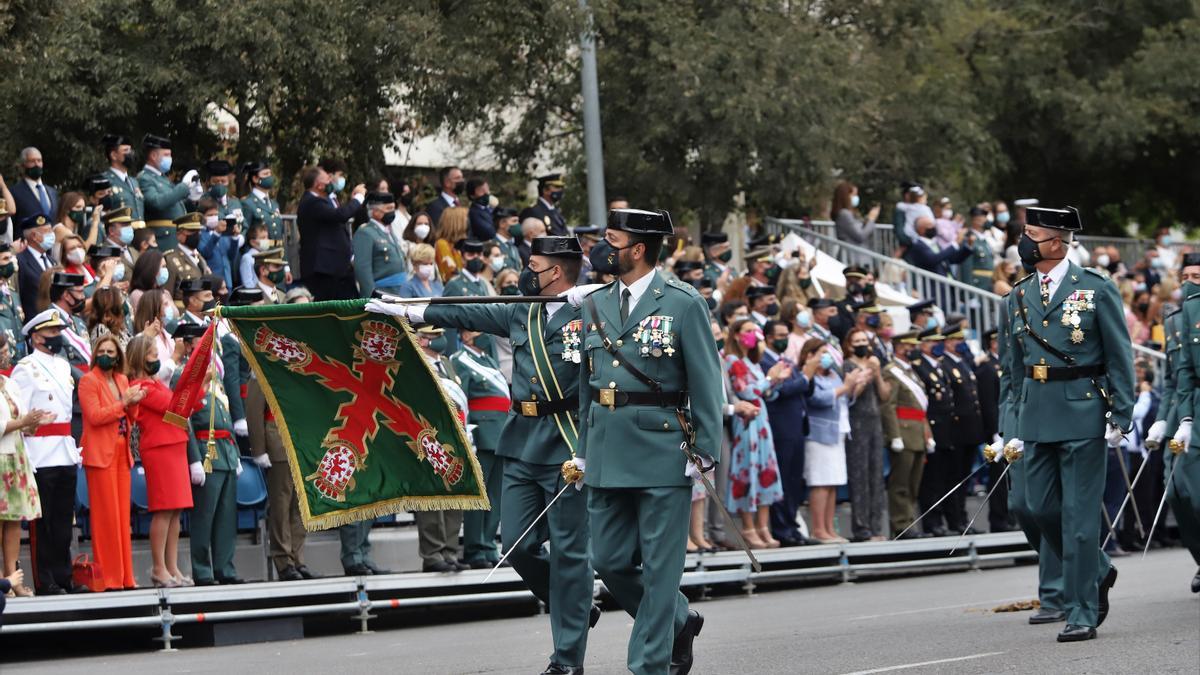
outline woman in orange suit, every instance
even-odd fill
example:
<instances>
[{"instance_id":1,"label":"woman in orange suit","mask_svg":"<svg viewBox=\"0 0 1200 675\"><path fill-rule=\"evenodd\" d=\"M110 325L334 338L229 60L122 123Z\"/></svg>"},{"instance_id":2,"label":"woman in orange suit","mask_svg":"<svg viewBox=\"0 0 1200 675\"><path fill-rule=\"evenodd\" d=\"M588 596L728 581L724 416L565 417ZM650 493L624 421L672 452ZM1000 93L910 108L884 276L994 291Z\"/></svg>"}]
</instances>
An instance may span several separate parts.
<instances>
[{"instance_id":1,"label":"woman in orange suit","mask_svg":"<svg viewBox=\"0 0 1200 675\"><path fill-rule=\"evenodd\" d=\"M136 588L132 566L130 519L130 487L132 459L128 442L132 420L131 413L145 394L140 386L130 386L124 372L124 359L117 339L112 335L104 335L93 343L91 370L81 378L78 387L78 396L83 415L82 462L86 473L89 495L94 558L103 576L105 591Z\"/></svg>"}]
</instances>

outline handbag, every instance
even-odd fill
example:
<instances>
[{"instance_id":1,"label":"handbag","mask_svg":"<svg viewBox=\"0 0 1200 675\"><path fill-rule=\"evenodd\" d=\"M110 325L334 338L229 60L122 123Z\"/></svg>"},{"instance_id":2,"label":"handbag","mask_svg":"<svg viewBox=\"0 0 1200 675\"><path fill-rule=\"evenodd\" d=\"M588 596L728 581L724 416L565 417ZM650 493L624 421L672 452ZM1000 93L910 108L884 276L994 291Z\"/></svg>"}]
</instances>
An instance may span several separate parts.
<instances>
[{"instance_id":1,"label":"handbag","mask_svg":"<svg viewBox=\"0 0 1200 675\"><path fill-rule=\"evenodd\" d=\"M95 592L102 592L106 590L100 563L90 560L88 554L84 553L75 557L72 566L72 581L74 586L84 586Z\"/></svg>"}]
</instances>

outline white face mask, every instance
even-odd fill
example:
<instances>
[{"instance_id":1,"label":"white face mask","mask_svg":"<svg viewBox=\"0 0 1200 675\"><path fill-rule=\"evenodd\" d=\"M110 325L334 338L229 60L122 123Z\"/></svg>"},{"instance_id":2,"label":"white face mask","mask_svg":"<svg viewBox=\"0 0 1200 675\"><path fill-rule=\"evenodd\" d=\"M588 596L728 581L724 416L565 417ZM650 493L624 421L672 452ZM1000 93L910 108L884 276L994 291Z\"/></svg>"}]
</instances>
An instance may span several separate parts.
<instances>
[{"instance_id":1,"label":"white face mask","mask_svg":"<svg viewBox=\"0 0 1200 675\"><path fill-rule=\"evenodd\" d=\"M422 264L417 266L417 272L419 277L427 281L433 279L435 269L435 265L431 264Z\"/></svg>"},{"instance_id":2,"label":"white face mask","mask_svg":"<svg viewBox=\"0 0 1200 675\"><path fill-rule=\"evenodd\" d=\"M424 240L428 235L430 231L430 226L421 222L414 227L414 233L418 240Z\"/></svg>"},{"instance_id":3,"label":"white face mask","mask_svg":"<svg viewBox=\"0 0 1200 675\"><path fill-rule=\"evenodd\" d=\"M1096 257L1096 262L1099 267L1106 268L1110 262L1110 257L1106 254L1101 254Z\"/></svg>"},{"instance_id":4,"label":"white face mask","mask_svg":"<svg viewBox=\"0 0 1200 675\"><path fill-rule=\"evenodd\" d=\"M255 243L255 248L260 251L265 251L269 249L270 243L269 239L264 238L262 239L258 239Z\"/></svg>"},{"instance_id":5,"label":"white face mask","mask_svg":"<svg viewBox=\"0 0 1200 675\"><path fill-rule=\"evenodd\" d=\"M66 257L69 262L76 265L84 264L85 253L82 248L76 248L67 253Z\"/></svg>"},{"instance_id":6,"label":"white face mask","mask_svg":"<svg viewBox=\"0 0 1200 675\"><path fill-rule=\"evenodd\" d=\"M502 270L504 266L506 260L502 257L496 257L491 259L490 265L493 272L498 272Z\"/></svg>"},{"instance_id":7,"label":"white face mask","mask_svg":"<svg viewBox=\"0 0 1200 675\"><path fill-rule=\"evenodd\" d=\"M219 217L215 215L211 216L207 216L204 223L206 228L213 230L217 228L219 223Z\"/></svg>"},{"instance_id":8,"label":"white face mask","mask_svg":"<svg viewBox=\"0 0 1200 675\"><path fill-rule=\"evenodd\" d=\"M948 208L942 210L941 217L948 220L953 217L953 210Z\"/></svg>"}]
</instances>

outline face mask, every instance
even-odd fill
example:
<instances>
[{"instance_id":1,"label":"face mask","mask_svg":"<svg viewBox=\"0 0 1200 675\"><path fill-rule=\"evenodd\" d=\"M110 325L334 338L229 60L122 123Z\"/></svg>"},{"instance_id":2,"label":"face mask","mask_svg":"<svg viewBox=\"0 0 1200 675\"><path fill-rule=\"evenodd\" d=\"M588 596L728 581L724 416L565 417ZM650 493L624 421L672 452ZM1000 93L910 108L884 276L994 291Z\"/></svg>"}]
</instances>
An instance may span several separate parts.
<instances>
[{"instance_id":1,"label":"face mask","mask_svg":"<svg viewBox=\"0 0 1200 675\"><path fill-rule=\"evenodd\" d=\"M435 266L431 264L423 264L417 266L417 272L419 277L427 281L432 280L434 276Z\"/></svg>"},{"instance_id":2,"label":"face mask","mask_svg":"<svg viewBox=\"0 0 1200 675\"><path fill-rule=\"evenodd\" d=\"M859 207L860 201L860 197L856 194L851 196L850 201L850 205L855 208Z\"/></svg>"},{"instance_id":3,"label":"face mask","mask_svg":"<svg viewBox=\"0 0 1200 675\"><path fill-rule=\"evenodd\" d=\"M429 234L430 230L430 226L424 223L419 223L414 228L414 233L417 239L424 241Z\"/></svg>"},{"instance_id":4,"label":"face mask","mask_svg":"<svg viewBox=\"0 0 1200 675\"><path fill-rule=\"evenodd\" d=\"M1116 274L1120 267L1120 261L1110 261L1108 265L1107 264L1107 269L1110 274Z\"/></svg>"},{"instance_id":5,"label":"face mask","mask_svg":"<svg viewBox=\"0 0 1200 675\"><path fill-rule=\"evenodd\" d=\"M535 296L541 294L542 286L540 280L541 274L551 269L543 270L539 273L534 271L529 267L525 267L522 271L519 278L517 287L522 294L528 296Z\"/></svg>"},{"instance_id":6,"label":"face mask","mask_svg":"<svg viewBox=\"0 0 1200 675\"><path fill-rule=\"evenodd\" d=\"M828 370L832 368L834 364L833 357L828 353L823 353L820 358L819 367L823 370Z\"/></svg>"},{"instance_id":7,"label":"face mask","mask_svg":"<svg viewBox=\"0 0 1200 675\"><path fill-rule=\"evenodd\" d=\"M259 187L264 190L269 190L275 186L275 176L267 176L259 180Z\"/></svg>"},{"instance_id":8,"label":"face mask","mask_svg":"<svg viewBox=\"0 0 1200 675\"><path fill-rule=\"evenodd\" d=\"M124 154L122 158L122 163L128 170L132 170L136 167L136 163L134 154L132 151Z\"/></svg>"},{"instance_id":9,"label":"face mask","mask_svg":"<svg viewBox=\"0 0 1200 675\"><path fill-rule=\"evenodd\" d=\"M1156 257L1151 259L1151 267L1155 269L1162 269L1164 265L1163 266L1163 261L1160 257Z\"/></svg>"},{"instance_id":10,"label":"face mask","mask_svg":"<svg viewBox=\"0 0 1200 675\"><path fill-rule=\"evenodd\" d=\"M620 251L630 246L619 248L613 246L606 240L602 240L593 246L589 254L589 260L592 264L594 270L598 273L616 275L620 273L619 256Z\"/></svg>"},{"instance_id":11,"label":"face mask","mask_svg":"<svg viewBox=\"0 0 1200 675\"><path fill-rule=\"evenodd\" d=\"M465 181L459 181L452 184L452 192L456 195L460 195L464 193L465 189Z\"/></svg>"},{"instance_id":12,"label":"face mask","mask_svg":"<svg viewBox=\"0 0 1200 675\"><path fill-rule=\"evenodd\" d=\"M439 353L445 353L449 346L449 342L444 335L442 335L430 341L430 349Z\"/></svg>"},{"instance_id":13,"label":"face mask","mask_svg":"<svg viewBox=\"0 0 1200 675\"><path fill-rule=\"evenodd\" d=\"M198 248L200 241L200 232L192 232L187 235L183 243L183 245L190 249L194 250Z\"/></svg>"},{"instance_id":14,"label":"face mask","mask_svg":"<svg viewBox=\"0 0 1200 675\"><path fill-rule=\"evenodd\" d=\"M11 261L0 266L0 278L6 279L11 277L15 273L16 269L15 263L11 262Z\"/></svg>"},{"instance_id":15,"label":"face mask","mask_svg":"<svg viewBox=\"0 0 1200 675\"><path fill-rule=\"evenodd\" d=\"M885 339L891 339L894 334L894 328L888 327L879 331L879 335Z\"/></svg>"},{"instance_id":16,"label":"face mask","mask_svg":"<svg viewBox=\"0 0 1200 675\"><path fill-rule=\"evenodd\" d=\"M78 228L82 228L84 223L85 213L83 210L74 210L69 213L70 219L75 223Z\"/></svg>"},{"instance_id":17,"label":"face mask","mask_svg":"<svg viewBox=\"0 0 1200 675\"><path fill-rule=\"evenodd\" d=\"M482 207L488 207L490 204L490 195L485 194L476 198L474 201L475 204Z\"/></svg>"},{"instance_id":18,"label":"face mask","mask_svg":"<svg viewBox=\"0 0 1200 675\"><path fill-rule=\"evenodd\" d=\"M759 343L762 337L755 331L745 333L741 333L738 335L738 339L741 346L748 350L753 350Z\"/></svg>"},{"instance_id":19,"label":"face mask","mask_svg":"<svg viewBox=\"0 0 1200 675\"><path fill-rule=\"evenodd\" d=\"M848 283L846 286L846 291L848 295L857 295L862 294L863 288L860 284L856 283Z\"/></svg>"},{"instance_id":20,"label":"face mask","mask_svg":"<svg viewBox=\"0 0 1200 675\"><path fill-rule=\"evenodd\" d=\"M466 270L472 274L477 274L482 271L485 265L485 261L480 258L474 258L465 262Z\"/></svg>"},{"instance_id":21,"label":"face mask","mask_svg":"<svg viewBox=\"0 0 1200 675\"><path fill-rule=\"evenodd\" d=\"M1018 244L1018 251L1021 261L1025 264L1034 267L1037 263L1047 259L1041 253L1039 244L1050 240L1035 241L1026 234L1023 233ZM1062 259L1057 257L1055 260Z\"/></svg>"},{"instance_id":22,"label":"face mask","mask_svg":"<svg viewBox=\"0 0 1200 675\"><path fill-rule=\"evenodd\" d=\"M272 284L277 285L284 283L286 279L286 272L283 270L276 270L268 273L267 278Z\"/></svg>"},{"instance_id":23,"label":"face mask","mask_svg":"<svg viewBox=\"0 0 1200 675\"><path fill-rule=\"evenodd\" d=\"M1185 281L1182 286L1182 297L1189 297L1199 292L1200 292L1200 284L1189 281Z\"/></svg>"},{"instance_id":24,"label":"face mask","mask_svg":"<svg viewBox=\"0 0 1200 675\"><path fill-rule=\"evenodd\" d=\"M81 248L75 249L68 252L66 256L67 261L75 265L79 265L83 263L85 258L85 251Z\"/></svg>"},{"instance_id":25,"label":"face mask","mask_svg":"<svg viewBox=\"0 0 1200 675\"><path fill-rule=\"evenodd\" d=\"M732 250L726 250L717 256L717 259L723 263L727 263L731 261L733 256Z\"/></svg>"},{"instance_id":26,"label":"face mask","mask_svg":"<svg viewBox=\"0 0 1200 675\"><path fill-rule=\"evenodd\" d=\"M145 369L147 374L152 376L158 373L161 365L161 362L157 360L153 361L147 362Z\"/></svg>"},{"instance_id":27,"label":"face mask","mask_svg":"<svg viewBox=\"0 0 1200 675\"><path fill-rule=\"evenodd\" d=\"M1009 211L1001 212L996 215L996 220L1000 225L1004 225L1008 223L1011 217Z\"/></svg>"},{"instance_id":28,"label":"face mask","mask_svg":"<svg viewBox=\"0 0 1200 675\"><path fill-rule=\"evenodd\" d=\"M333 192L341 192L345 187L346 183L346 179L344 176L340 176L333 180L331 184Z\"/></svg>"},{"instance_id":29,"label":"face mask","mask_svg":"<svg viewBox=\"0 0 1200 675\"><path fill-rule=\"evenodd\" d=\"M105 354L96 356L96 364L101 370L108 371L113 369L116 364L116 357L108 354Z\"/></svg>"},{"instance_id":30,"label":"face mask","mask_svg":"<svg viewBox=\"0 0 1200 675\"><path fill-rule=\"evenodd\" d=\"M218 184L210 186L210 194L217 200L223 199L228 194L228 187L225 185Z\"/></svg>"},{"instance_id":31,"label":"face mask","mask_svg":"<svg viewBox=\"0 0 1200 675\"><path fill-rule=\"evenodd\" d=\"M204 302L202 306L202 311L207 312L212 310L216 307L217 303L216 297L214 299Z\"/></svg>"},{"instance_id":32,"label":"face mask","mask_svg":"<svg viewBox=\"0 0 1200 675\"><path fill-rule=\"evenodd\" d=\"M34 166L26 168L25 172L28 177L34 180L38 180L43 176L44 168L39 166Z\"/></svg>"},{"instance_id":33,"label":"face mask","mask_svg":"<svg viewBox=\"0 0 1200 675\"><path fill-rule=\"evenodd\" d=\"M811 325L811 313L803 312L796 316L795 322L797 326L802 329L808 329Z\"/></svg>"},{"instance_id":34,"label":"face mask","mask_svg":"<svg viewBox=\"0 0 1200 675\"><path fill-rule=\"evenodd\" d=\"M164 316L163 326L167 333L173 335L178 327L179 323L179 319L174 316L173 312L169 315Z\"/></svg>"},{"instance_id":35,"label":"face mask","mask_svg":"<svg viewBox=\"0 0 1200 675\"><path fill-rule=\"evenodd\" d=\"M507 233L510 238L515 240L521 238L522 234L521 227L519 223L515 223L507 228Z\"/></svg>"},{"instance_id":36,"label":"face mask","mask_svg":"<svg viewBox=\"0 0 1200 675\"><path fill-rule=\"evenodd\" d=\"M384 214L380 220L381 223L385 225L390 225L394 222L397 214L393 211Z\"/></svg>"},{"instance_id":37,"label":"face mask","mask_svg":"<svg viewBox=\"0 0 1200 675\"><path fill-rule=\"evenodd\" d=\"M564 190L555 190L550 193L550 197L552 202L556 204L561 201L564 195Z\"/></svg>"},{"instance_id":38,"label":"face mask","mask_svg":"<svg viewBox=\"0 0 1200 675\"><path fill-rule=\"evenodd\" d=\"M158 168L161 173L165 174L169 172L172 166L173 162L173 158L171 156L161 157L158 164Z\"/></svg>"},{"instance_id":39,"label":"face mask","mask_svg":"<svg viewBox=\"0 0 1200 675\"><path fill-rule=\"evenodd\" d=\"M789 344L789 340L786 338L779 339L774 339L771 344L773 350L777 353L783 353L787 348Z\"/></svg>"},{"instance_id":40,"label":"face mask","mask_svg":"<svg viewBox=\"0 0 1200 675\"><path fill-rule=\"evenodd\" d=\"M219 217L215 215L205 217L204 223L205 227L211 230L215 230L219 224Z\"/></svg>"},{"instance_id":41,"label":"face mask","mask_svg":"<svg viewBox=\"0 0 1200 675\"><path fill-rule=\"evenodd\" d=\"M710 312L714 311L717 307L717 302L715 298L711 297L706 297L705 300Z\"/></svg>"},{"instance_id":42,"label":"face mask","mask_svg":"<svg viewBox=\"0 0 1200 675\"><path fill-rule=\"evenodd\" d=\"M165 268L160 268L156 276L156 286L162 286L166 284L168 280L169 276L169 271Z\"/></svg>"},{"instance_id":43,"label":"face mask","mask_svg":"<svg viewBox=\"0 0 1200 675\"><path fill-rule=\"evenodd\" d=\"M1171 245L1174 239L1169 235L1165 235L1160 239L1161 243L1160 245L1165 247Z\"/></svg>"},{"instance_id":44,"label":"face mask","mask_svg":"<svg viewBox=\"0 0 1200 675\"><path fill-rule=\"evenodd\" d=\"M113 272L112 280L116 282L120 282L124 280L125 276L125 266L122 264L117 264Z\"/></svg>"},{"instance_id":45,"label":"face mask","mask_svg":"<svg viewBox=\"0 0 1200 675\"><path fill-rule=\"evenodd\" d=\"M40 247L45 253L51 250L56 242L56 235L51 231L44 236L40 244Z\"/></svg>"},{"instance_id":46,"label":"face mask","mask_svg":"<svg viewBox=\"0 0 1200 675\"><path fill-rule=\"evenodd\" d=\"M490 260L490 267L494 273L501 271L504 267L505 263L505 259L502 257L495 257Z\"/></svg>"},{"instance_id":47,"label":"face mask","mask_svg":"<svg viewBox=\"0 0 1200 675\"><path fill-rule=\"evenodd\" d=\"M517 285L510 285L512 284L504 286L500 291L500 295L515 296L522 294Z\"/></svg>"},{"instance_id":48,"label":"face mask","mask_svg":"<svg viewBox=\"0 0 1200 675\"><path fill-rule=\"evenodd\" d=\"M63 348L63 338L60 334L55 336L51 336L44 338L43 346L52 354L57 354L61 352Z\"/></svg>"},{"instance_id":49,"label":"face mask","mask_svg":"<svg viewBox=\"0 0 1200 675\"><path fill-rule=\"evenodd\" d=\"M1147 284L1143 282L1136 282L1134 285L1134 290L1138 293L1145 292L1147 289Z\"/></svg>"},{"instance_id":50,"label":"face mask","mask_svg":"<svg viewBox=\"0 0 1200 675\"><path fill-rule=\"evenodd\" d=\"M1149 308L1149 303L1143 302L1137 304L1137 309L1139 313L1144 315L1148 312Z\"/></svg>"},{"instance_id":51,"label":"face mask","mask_svg":"<svg viewBox=\"0 0 1200 675\"><path fill-rule=\"evenodd\" d=\"M765 309L765 314L768 316L775 316L779 311L779 303L770 303Z\"/></svg>"},{"instance_id":52,"label":"face mask","mask_svg":"<svg viewBox=\"0 0 1200 675\"><path fill-rule=\"evenodd\" d=\"M953 216L953 209L943 209L941 213L942 219L950 220Z\"/></svg>"},{"instance_id":53,"label":"face mask","mask_svg":"<svg viewBox=\"0 0 1200 675\"><path fill-rule=\"evenodd\" d=\"M488 352L492 350L492 336L485 334L481 334L474 339L474 346L481 351Z\"/></svg>"},{"instance_id":54,"label":"face mask","mask_svg":"<svg viewBox=\"0 0 1200 675\"><path fill-rule=\"evenodd\" d=\"M163 313L163 318L166 322L172 320L176 318L176 312L175 308L173 304L168 304Z\"/></svg>"},{"instance_id":55,"label":"face mask","mask_svg":"<svg viewBox=\"0 0 1200 675\"><path fill-rule=\"evenodd\" d=\"M131 226L122 226L119 230L118 239L122 244L126 246L133 242L134 234L134 228Z\"/></svg>"},{"instance_id":56,"label":"face mask","mask_svg":"<svg viewBox=\"0 0 1200 675\"><path fill-rule=\"evenodd\" d=\"M1106 254L1101 254L1097 256L1096 261L1097 266L1103 268L1107 268L1110 262L1110 257Z\"/></svg>"},{"instance_id":57,"label":"face mask","mask_svg":"<svg viewBox=\"0 0 1200 675\"><path fill-rule=\"evenodd\" d=\"M865 358L870 352L869 345L857 345L853 347L853 353L855 357L861 358Z\"/></svg>"},{"instance_id":58,"label":"face mask","mask_svg":"<svg viewBox=\"0 0 1200 675\"><path fill-rule=\"evenodd\" d=\"M270 240L265 238L255 240L254 247L261 252L262 251L267 251L270 245Z\"/></svg>"}]
</instances>

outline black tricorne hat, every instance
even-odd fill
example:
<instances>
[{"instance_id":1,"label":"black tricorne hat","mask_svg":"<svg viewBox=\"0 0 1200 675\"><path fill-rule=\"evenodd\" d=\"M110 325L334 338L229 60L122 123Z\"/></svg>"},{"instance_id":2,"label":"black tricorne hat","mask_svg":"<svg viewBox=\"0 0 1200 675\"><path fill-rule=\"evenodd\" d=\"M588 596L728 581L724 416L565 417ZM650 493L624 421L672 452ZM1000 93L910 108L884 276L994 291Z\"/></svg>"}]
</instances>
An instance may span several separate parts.
<instances>
[{"instance_id":1,"label":"black tricorne hat","mask_svg":"<svg viewBox=\"0 0 1200 675\"><path fill-rule=\"evenodd\" d=\"M146 134L143 139L143 147L147 149L171 149L172 145L170 139L152 134Z\"/></svg>"},{"instance_id":2,"label":"black tricorne hat","mask_svg":"<svg viewBox=\"0 0 1200 675\"><path fill-rule=\"evenodd\" d=\"M560 257L581 258L583 252L577 238L572 236L545 236L532 239L531 246L531 255L538 255L552 257Z\"/></svg>"},{"instance_id":3,"label":"black tricorne hat","mask_svg":"<svg viewBox=\"0 0 1200 675\"><path fill-rule=\"evenodd\" d=\"M632 234L669 236L673 234L674 230L670 215L666 210L650 211L635 209L614 209L609 212L608 221L608 228L628 232Z\"/></svg>"},{"instance_id":4,"label":"black tricorne hat","mask_svg":"<svg viewBox=\"0 0 1200 675\"><path fill-rule=\"evenodd\" d=\"M1058 209L1035 206L1026 207L1026 224L1072 232L1082 232L1082 222L1077 208L1068 206L1064 209Z\"/></svg>"}]
</instances>

